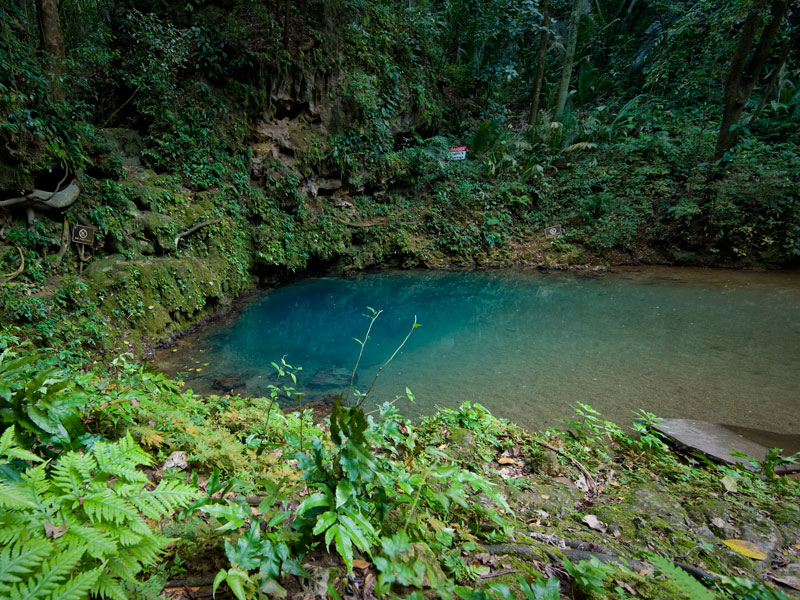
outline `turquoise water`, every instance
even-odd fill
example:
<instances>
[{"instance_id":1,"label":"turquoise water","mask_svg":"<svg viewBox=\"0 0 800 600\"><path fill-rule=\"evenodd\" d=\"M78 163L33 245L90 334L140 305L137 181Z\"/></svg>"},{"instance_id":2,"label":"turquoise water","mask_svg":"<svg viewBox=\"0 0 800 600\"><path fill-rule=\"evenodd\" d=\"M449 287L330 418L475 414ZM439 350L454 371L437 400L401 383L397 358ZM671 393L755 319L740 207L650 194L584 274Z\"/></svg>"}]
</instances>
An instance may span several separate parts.
<instances>
[{"instance_id":1,"label":"turquoise water","mask_svg":"<svg viewBox=\"0 0 800 600\"><path fill-rule=\"evenodd\" d=\"M666 417L685 417L791 433L800 431L800 273L731 272L696 269L627 269L607 274L545 273L529 270L384 272L353 277L308 279L277 288L244 305L233 315L157 356L160 367L171 375L182 371L187 385L199 393L221 393L225 385L251 395L266 395L275 375L270 363L284 357L289 364L302 366L297 387L309 402L343 391L360 349L354 338L363 339L368 323L366 306L384 311L376 321L362 359L356 388L366 390L376 371L408 333L416 315L419 324L402 350L381 374L372 392L372 405L401 396L399 407L412 416L431 413L436 406L454 407L466 400L481 402L494 413L530 428L542 428L572 417L575 402L588 403L610 419L627 425L638 408ZM417 398L413 405L404 398L407 385Z\"/></svg>"}]
</instances>

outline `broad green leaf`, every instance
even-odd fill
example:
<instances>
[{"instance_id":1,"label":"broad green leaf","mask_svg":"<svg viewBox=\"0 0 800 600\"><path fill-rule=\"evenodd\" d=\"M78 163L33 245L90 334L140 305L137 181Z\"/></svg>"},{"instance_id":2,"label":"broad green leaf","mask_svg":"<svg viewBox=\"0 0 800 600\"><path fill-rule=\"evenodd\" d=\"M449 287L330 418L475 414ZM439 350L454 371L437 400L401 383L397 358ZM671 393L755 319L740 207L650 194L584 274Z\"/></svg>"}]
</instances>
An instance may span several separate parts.
<instances>
[{"instance_id":1,"label":"broad green leaf","mask_svg":"<svg viewBox=\"0 0 800 600\"><path fill-rule=\"evenodd\" d=\"M337 514L333 511L328 511L323 513L318 517L314 528L312 533L315 535L318 535L326 531L335 523L337 518Z\"/></svg>"},{"instance_id":2,"label":"broad green leaf","mask_svg":"<svg viewBox=\"0 0 800 600\"><path fill-rule=\"evenodd\" d=\"M346 503L354 493L354 489L352 483L347 480L341 480L338 484L336 490L336 503L335 507L337 509Z\"/></svg>"},{"instance_id":3,"label":"broad green leaf","mask_svg":"<svg viewBox=\"0 0 800 600\"><path fill-rule=\"evenodd\" d=\"M318 492L313 494L304 500L298 507L296 514L301 517L306 512L314 508L322 506L330 506L329 494Z\"/></svg>"}]
</instances>

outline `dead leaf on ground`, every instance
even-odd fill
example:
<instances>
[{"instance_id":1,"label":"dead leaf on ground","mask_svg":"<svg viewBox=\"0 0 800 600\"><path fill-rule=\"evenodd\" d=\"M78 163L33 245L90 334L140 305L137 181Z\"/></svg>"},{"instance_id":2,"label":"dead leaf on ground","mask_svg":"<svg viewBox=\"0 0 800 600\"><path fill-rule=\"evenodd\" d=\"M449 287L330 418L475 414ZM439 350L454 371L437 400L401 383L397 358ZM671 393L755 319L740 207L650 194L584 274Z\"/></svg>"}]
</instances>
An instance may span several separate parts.
<instances>
[{"instance_id":1,"label":"dead leaf on ground","mask_svg":"<svg viewBox=\"0 0 800 600\"><path fill-rule=\"evenodd\" d=\"M354 568L361 570L365 570L369 568L371 565L371 563L365 560L361 559L354 559L352 562Z\"/></svg>"},{"instance_id":2,"label":"dead leaf on ground","mask_svg":"<svg viewBox=\"0 0 800 600\"><path fill-rule=\"evenodd\" d=\"M620 587L632 595L637 595L637 593L633 588L632 586L625 582L621 580L615 580L615 583Z\"/></svg>"},{"instance_id":3,"label":"dead leaf on ground","mask_svg":"<svg viewBox=\"0 0 800 600\"><path fill-rule=\"evenodd\" d=\"M501 465L513 465L515 464L515 460L513 458L507 457L500 457L497 462Z\"/></svg>"},{"instance_id":4,"label":"dead leaf on ground","mask_svg":"<svg viewBox=\"0 0 800 600\"><path fill-rule=\"evenodd\" d=\"M583 522L591 528L598 531L602 532L606 532L608 528L608 525L604 523L598 518L594 515L589 514L583 518Z\"/></svg>"},{"instance_id":5,"label":"dead leaf on ground","mask_svg":"<svg viewBox=\"0 0 800 600\"><path fill-rule=\"evenodd\" d=\"M165 460L162 466L162 469L176 468L180 470L186 469L188 465L188 456L186 451L175 451Z\"/></svg>"},{"instance_id":6,"label":"dead leaf on ground","mask_svg":"<svg viewBox=\"0 0 800 600\"><path fill-rule=\"evenodd\" d=\"M67 529L67 525L66 524L58 526L54 525L48 521L44 521L44 525L46 536L51 538L56 539L62 536L66 533Z\"/></svg>"},{"instance_id":7,"label":"dead leaf on ground","mask_svg":"<svg viewBox=\"0 0 800 600\"><path fill-rule=\"evenodd\" d=\"M768 555L765 550L756 544L745 540L735 539L727 539L723 541L723 543L738 553L749 558L760 561L766 559Z\"/></svg>"},{"instance_id":8,"label":"dead leaf on ground","mask_svg":"<svg viewBox=\"0 0 800 600\"><path fill-rule=\"evenodd\" d=\"M729 475L725 475L721 480L721 482L726 491L730 493L736 492L738 487L737 481Z\"/></svg>"}]
</instances>

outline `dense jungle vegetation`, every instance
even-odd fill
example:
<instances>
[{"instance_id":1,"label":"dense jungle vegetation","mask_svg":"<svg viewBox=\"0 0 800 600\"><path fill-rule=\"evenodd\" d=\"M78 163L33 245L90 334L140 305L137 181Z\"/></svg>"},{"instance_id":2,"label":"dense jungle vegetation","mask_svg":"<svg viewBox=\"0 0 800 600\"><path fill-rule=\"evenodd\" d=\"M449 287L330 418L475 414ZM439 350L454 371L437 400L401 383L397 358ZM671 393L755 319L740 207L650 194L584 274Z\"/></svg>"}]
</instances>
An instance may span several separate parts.
<instances>
[{"instance_id":1,"label":"dense jungle vegetation","mask_svg":"<svg viewBox=\"0 0 800 600\"><path fill-rule=\"evenodd\" d=\"M674 453L642 421L634 437L584 406L565 430L530 433L495 418L475 402L412 424L390 404L370 416L344 398L321 423L310 409L285 414L273 404L295 394L292 366L277 363L271 398L201 397L136 362L161 343L228 308L236 297L267 283L315 272L340 272L384 266L684 264L741 267L793 267L800 262L800 5L797 0L407 0L188 0L4 0L0 13L0 597L15 599L210 597L375 598L786 598L800 584L798 486L775 472L788 459L773 453L750 469L713 465ZM72 243L75 225L97 228L93 245ZM449 148L464 145L468 158L450 161ZM544 227L562 224L563 236L545 239Z\"/></svg>"}]
</instances>

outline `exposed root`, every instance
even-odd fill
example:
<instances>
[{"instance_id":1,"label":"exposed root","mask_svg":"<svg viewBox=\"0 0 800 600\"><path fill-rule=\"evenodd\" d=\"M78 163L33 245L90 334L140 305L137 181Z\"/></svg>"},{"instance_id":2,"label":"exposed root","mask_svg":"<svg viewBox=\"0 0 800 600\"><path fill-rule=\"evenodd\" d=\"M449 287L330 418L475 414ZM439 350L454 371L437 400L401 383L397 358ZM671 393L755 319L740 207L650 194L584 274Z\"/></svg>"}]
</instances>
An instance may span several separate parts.
<instances>
[{"instance_id":1,"label":"exposed root","mask_svg":"<svg viewBox=\"0 0 800 600\"><path fill-rule=\"evenodd\" d=\"M0 208L6 208L16 206L22 206L39 209L48 209L61 210L69 207L76 201L80 193L80 187L76 179L72 179L74 180L63 190L52 192L36 189L24 196L5 200L0 200Z\"/></svg>"},{"instance_id":2,"label":"exposed root","mask_svg":"<svg viewBox=\"0 0 800 600\"><path fill-rule=\"evenodd\" d=\"M55 263L56 265L60 264L70 245L69 226L66 216L63 221L63 225L61 241L61 245L58 253L57 254Z\"/></svg>"},{"instance_id":3,"label":"exposed root","mask_svg":"<svg viewBox=\"0 0 800 600\"><path fill-rule=\"evenodd\" d=\"M20 247L16 246L18 252L20 257L20 265L18 269L12 273L5 275L6 281L7 282L12 280L24 272L25 264L25 260L24 255Z\"/></svg>"},{"instance_id":4,"label":"exposed root","mask_svg":"<svg viewBox=\"0 0 800 600\"><path fill-rule=\"evenodd\" d=\"M217 218L210 220L202 222L178 234L174 239L174 245L177 250L179 240L184 237L194 232L203 227L214 224L218 223L222 220L221 217L217 217Z\"/></svg>"}]
</instances>

